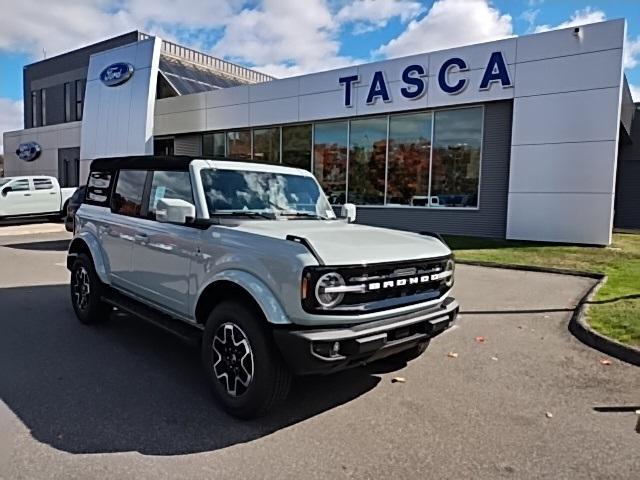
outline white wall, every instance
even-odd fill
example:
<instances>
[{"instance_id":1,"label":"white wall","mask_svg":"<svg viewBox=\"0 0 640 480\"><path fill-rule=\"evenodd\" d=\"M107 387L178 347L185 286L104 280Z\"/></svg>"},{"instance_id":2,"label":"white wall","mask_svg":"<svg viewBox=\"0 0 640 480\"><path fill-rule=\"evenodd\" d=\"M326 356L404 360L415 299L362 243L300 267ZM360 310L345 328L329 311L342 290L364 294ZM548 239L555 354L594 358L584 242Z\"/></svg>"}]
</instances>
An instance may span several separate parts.
<instances>
[{"instance_id":1,"label":"white wall","mask_svg":"<svg viewBox=\"0 0 640 480\"><path fill-rule=\"evenodd\" d=\"M622 79L622 50L625 28L623 19L582 26L580 36L574 36L572 28L517 38L516 72L507 232L507 238L607 245L611 240Z\"/></svg>"},{"instance_id":2,"label":"white wall","mask_svg":"<svg viewBox=\"0 0 640 480\"><path fill-rule=\"evenodd\" d=\"M82 122L71 122L62 124L40 127L5 133L3 138L5 162L5 176L32 175L46 175L58 177L58 149L79 147L82 127ZM32 141L38 143L42 149L41 155L35 160L31 162L26 162L18 158L15 152L20 144Z\"/></svg>"},{"instance_id":3,"label":"white wall","mask_svg":"<svg viewBox=\"0 0 640 480\"><path fill-rule=\"evenodd\" d=\"M82 178L88 175L90 160L100 157L149 154L153 153L153 120L158 69L161 45L161 39L152 38L92 55L89 64L84 107L83 128L81 142L81 161L80 174ZM128 81L118 86L110 87L103 84L99 77L104 68L118 62L130 63L134 68L134 73Z\"/></svg>"}]
</instances>

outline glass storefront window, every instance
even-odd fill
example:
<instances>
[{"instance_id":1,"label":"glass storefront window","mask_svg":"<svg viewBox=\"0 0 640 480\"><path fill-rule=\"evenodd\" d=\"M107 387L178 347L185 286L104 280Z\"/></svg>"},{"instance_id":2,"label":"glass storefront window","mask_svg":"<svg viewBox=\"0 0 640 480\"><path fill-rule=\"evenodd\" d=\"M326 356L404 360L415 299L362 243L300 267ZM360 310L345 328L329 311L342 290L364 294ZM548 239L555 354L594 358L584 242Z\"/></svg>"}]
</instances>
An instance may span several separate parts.
<instances>
[{"instance_id":1,"label":"glass storefront window","mask_svg":"<svg viewBox=\"0 0 640 480\"><path fill-rule=\"evenodd\" d=\"M280 163L280 127L275 128L255 129L253 131L253 158L259 161L271 163Z\"/></svg>"},{"instance_id":2,"label":"glass storefront window","mask_svg":"<svg viewBox=\"0 0 640 480\"><path fill-rule=\"evenodd\" d=\"M351 121L350 132L349 171L348 193L347 197L349 202L362 205L384 204L387 131L387 116Z\"/></svg>"},{"instance_id":3,"label":"glass storefront window","mask_svg":"<svg viewBox=\"0 0 640 480\"><path fill-rule=\"evenodd\" d=\"M284 165L309 170L311 169L311 154L312 132L312 125L304 125L286 126L282 127L282 162Z\"/></svg>"},{"instance_id":4,"label":"glass storefront window","mask_svg":"<svg viewBox=\"0 0 640 480\"><path fill-rule=\"evenodd\" d=\"M432 112L424 113L390 116L389 132L388 169L387 192L386 203L399 205L428 206L429 171L432 125Z\"/></svg>"},{"instance_id":5,"label":"glass storefront window","mask_svg":"<svg viewBox=\"0 0 640 480\"><path fill-rule=\"evenodd\" d=\"M250 159L252 154L251 149L251 130L245 130L231 131L227 132L227 155L229 158L240 159Z\"/></svg>"},{"instance_id":6,"label":"glass storefront window","mask_svg":"<svg viewBox=\"0 0 640 480\"><path fill-rule=\"evenodd\" d=\"M202 142L202 152L203 156L218 157L225 157L225 133L221 132L220 133L204 134Z\"/></svg>"},{"instance_id":7,"label":"glass storefront window","mask_svg":"<svg viewBox=\"0 0 640 480\"><path fill-rule=\"evenodd\" d=\"M431 174L431 198L437 197L437 207L478 207L480 158L482 139L483 107L476 107L452 110L436 111L435 116L433 150Z\"/></svg>"},{"instance_id":8,"label":"glass storefront window","mask_svg":"<svg viewBox=\"0 0 640 480\"><path fill-rule=\"evenodd\" d=\"M314 137L314 173L328 198L331 204L343 204L346 200L346 174L348 139L348 123L344 121L315 124Z\"/></svg>"}]
</instances>

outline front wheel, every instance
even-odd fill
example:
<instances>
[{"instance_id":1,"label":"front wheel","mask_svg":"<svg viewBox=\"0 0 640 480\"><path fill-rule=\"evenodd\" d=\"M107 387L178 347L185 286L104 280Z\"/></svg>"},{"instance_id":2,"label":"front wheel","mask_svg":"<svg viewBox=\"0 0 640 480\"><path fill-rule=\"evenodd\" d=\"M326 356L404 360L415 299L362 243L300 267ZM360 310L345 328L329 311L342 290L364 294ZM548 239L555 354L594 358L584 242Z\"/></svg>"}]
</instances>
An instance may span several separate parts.
<instances>
[{"instance_id":1,"label":"front wheel","mask_svg":"<svg viewBox=\"0 0 640 480\"><path fill-rule=\"evenodd\" d=\"M291 375L281 358L272 339L272 334L262 316L239 302L227 301L216 306L209 315L202 343L202 361L209 382L215 397L225 410L232 415L244 419L254 418L263 415L278 401L286 398L290 387Z\"/></svg>"},{"instance_id":2,"label":"front wheel","mask_svg":"<svg viewBox=\"0 0 640 480\"><path fill-rule=\"evenodd\" d=\"M102 322L108 318L112 310L110 306L102 300L102 295L104 287L95 270L92 259L87 254L80 254L73 263L71 270L70 292L72 304L77 317L80 322L86 324L90 324Z\"/></svg>"}]
</instances>

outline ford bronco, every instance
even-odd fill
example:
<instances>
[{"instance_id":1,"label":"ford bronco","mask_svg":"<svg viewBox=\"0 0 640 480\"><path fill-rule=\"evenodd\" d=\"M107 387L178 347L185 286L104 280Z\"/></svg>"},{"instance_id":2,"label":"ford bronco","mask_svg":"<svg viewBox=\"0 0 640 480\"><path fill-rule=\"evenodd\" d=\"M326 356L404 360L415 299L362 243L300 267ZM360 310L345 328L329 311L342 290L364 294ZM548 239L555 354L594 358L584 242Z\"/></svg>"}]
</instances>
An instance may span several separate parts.
<instances>
[{"instance_id":1,"label":"ford bronco","mask_svg":"<svg viewBox=\"0 0 640 480\"><path fill-rule=\"evenodd\" d=\"M286 395L293 375L329 373L392 356L408 361L421 355L431 339L451 326L457 317L458 303L449 295L455 278L452 252L438 236L355 225L355 205L345 204L338 219L314 176L308 171L277 165L179 157L139 156L93 160L84 202L76 214L74 237L69 248L67 266L71 272L71 300L78 319L87 325L108 319L113 308L139 316L200 345L202 363L215 397L227 412L241 418L258 417Z\"/></svg>"}]
</instances>

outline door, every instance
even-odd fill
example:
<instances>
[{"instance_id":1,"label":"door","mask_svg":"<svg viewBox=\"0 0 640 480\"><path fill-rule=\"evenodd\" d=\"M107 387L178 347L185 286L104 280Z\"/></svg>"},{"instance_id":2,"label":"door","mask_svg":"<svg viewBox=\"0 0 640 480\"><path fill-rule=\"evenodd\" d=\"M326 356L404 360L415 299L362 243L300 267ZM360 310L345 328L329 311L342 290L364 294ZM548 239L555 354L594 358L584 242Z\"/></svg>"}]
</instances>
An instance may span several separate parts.
<instances>
[{"instance_id":1,"label":"door","mask_svg":"<svg viewBox=\"0 0 640 480\"><path fill-rule=\"evenodd\" d=\"M54 187L54 184L51 178L41 177L34 177L32 180L34 188L32 192L32 197L31 201L32 205L33 213L50 213L60 211L61 205L60 190Z\"/></svg>"},{"instance_id":2,"label":"door","mask_svg":"<svg viewBox=\"0 0 640 480\"><path fill-rule=\"evenodd\" d=\"M140 170L121 170L117 176L115 189L111 205L112 213L101 234L102 244L108 264L110 280L114 284L126 290L135 290L134 285L131 279L132 271L132 266L131 262L136 229L137 224L140 220L144 187L148 171Z\"/></svg>"},{"instance_id":3,"label":"door","mask_svg":"<svg viewBox=\"0 0 640 480\"><path fill-rule=\"evenodd\" d=\"M189 172L185 171L155 171L152 175L151 184L144 202L145 208L144 219L137 223L133 253L133 273L132 277L136 287L136 294L171 311L187 316L190 311L189 296L191 262L197 251L202 231L190 226L156 222L156 209L158 201L163 198L181 199L193 204L194 202Z\"/></svg>"},{"instance_id":4,"label":"door","mask_svg":"<svg viewBox=\"0 0 640 480\"><path fill-rule=\"evenodd\" d=\"M2 205L0 209L3 216L8 216L27 215L32 213L33 208L31 204L32 193L30 182L27 178L12 181L3 187L0 199Z\"/></svg>"},{"instance_id":5,"label":"door","mask_svg":"<svg viewBox=\"0 0 640 480\"><path fill-rule=\"evenodd\" d=\"M77 187L79 184L79 163L80 149L76 147L77 148L66 148L58 149L58 177L61 187Z\"/></svg>"}]
</instances>

